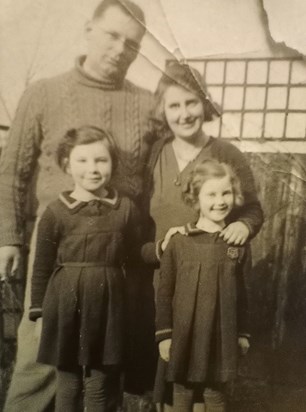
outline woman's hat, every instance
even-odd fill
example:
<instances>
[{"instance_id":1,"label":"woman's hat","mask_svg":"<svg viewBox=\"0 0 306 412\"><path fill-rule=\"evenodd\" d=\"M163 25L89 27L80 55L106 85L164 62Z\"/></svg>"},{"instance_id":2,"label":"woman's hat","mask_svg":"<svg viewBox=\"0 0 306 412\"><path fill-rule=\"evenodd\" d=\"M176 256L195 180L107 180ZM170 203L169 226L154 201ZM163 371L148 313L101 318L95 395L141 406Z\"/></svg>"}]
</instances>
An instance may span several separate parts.
<instances>
[{"instance_id":1,"label":"woman's hat","mask_svg":"<svg viewBox=\"0 0 306 412\"><path fill-rule=\"evenodd\" d=\"M177 61L170 61L167 65L165 70L160 80L157 88L157 92L161 85L162 85L161 89L166 90L169 86L174 85L180 86L193 93L199 96L205 106L206 120L211 120L215 116L219 116L221 115L220 111L217 107L212 101L210 96L206 88L203 78L199 72L194 68L185 63L181 63Z\"/></svg>"}]
</instances>

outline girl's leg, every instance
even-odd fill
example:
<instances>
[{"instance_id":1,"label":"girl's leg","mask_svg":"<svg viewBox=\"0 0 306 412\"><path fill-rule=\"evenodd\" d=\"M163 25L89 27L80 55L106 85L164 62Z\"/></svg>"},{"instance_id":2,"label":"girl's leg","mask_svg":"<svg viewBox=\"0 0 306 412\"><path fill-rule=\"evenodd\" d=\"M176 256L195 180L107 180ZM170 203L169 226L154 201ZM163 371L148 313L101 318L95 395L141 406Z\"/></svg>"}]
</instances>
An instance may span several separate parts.
<instances>
[{"instance_id":1,"label":"girl's leg","mask_svg":"<svg viewBox=\"0 0 306 412\"><path fill-rule=\"evenodd\" d=\"M171 405L158 403L157 405L156 403L156 411L159 412L174 412L173 406Z\"/></svg>"},{"instance_id":2,"label":"girl's leg","mask_svg":"<svg viewBox=\"0 0 306 412\"><path fill-rule=\"evenodd\" d=\"M224 389L223 385L219 385L219 386L205 388L203 395L204 396L205 408L205 412L226 412L226 402L224 393Z\"/></svg>"},{"instance_id":3,"label":"girl's leg","mask_svg":"<svg viewBox=\"0 0 306 412\"><path fill-rule=\"evenodd\" d=\"M187 387L183 385L175 383L173 385L173 411L178 412L192 412L193 407L193 403L194 391L193 387Z\"/></svg>"},{"instance_id":4,"label":"girl's leg","mask_svg":"<svg viewBox=\"0 0 306 412\"><path fill-rule=\"evenodd\" d=\"M78 410L79 402L81 397L82 391L82 372L81 368L78 368L74 371L68 371L58 370L57 375L57 386L56 393L55 412L74 412Z\"/></svg>"},{"instance_id":5,"label":"girl's leg","mask_svg":"<svg viewBox=\"0 0 306 412\"><path fill-rule=\"evenodd\" d=\"M100 369L86 369L84 384L85 392L85 402L86 412L115 412L117 409L120 397L120 371L118 367L112 366L108 366Z\"/></svg>"},{"instance_id":6,"label":"girl's leg","mask_svg":"<svg viewBox=\"0 0 306 412\"><path fill-rule=\"evenodd\" d=\"M194 403L193 406L193 412L207 412L207 410L204 403Z\"/></svg>"}]
</instances>

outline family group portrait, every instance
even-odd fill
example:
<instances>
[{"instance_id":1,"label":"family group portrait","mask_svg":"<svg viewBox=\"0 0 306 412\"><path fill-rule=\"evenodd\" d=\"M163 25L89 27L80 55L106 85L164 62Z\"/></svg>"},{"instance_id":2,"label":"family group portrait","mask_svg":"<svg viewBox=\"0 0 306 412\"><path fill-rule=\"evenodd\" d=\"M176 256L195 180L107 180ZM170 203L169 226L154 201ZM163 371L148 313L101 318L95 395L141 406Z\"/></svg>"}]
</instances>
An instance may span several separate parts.
<instances>
[{"instance_id":1,"label":"family group portrait","mask_svg":"<svg viewBox=\"0 0 306 412\"><path fill-rule=\"evenodd\" d=\"M306 412L306 6L302 0L232 0L86 0L0 0L0 412Z\"/></svg>"}]
</instances>

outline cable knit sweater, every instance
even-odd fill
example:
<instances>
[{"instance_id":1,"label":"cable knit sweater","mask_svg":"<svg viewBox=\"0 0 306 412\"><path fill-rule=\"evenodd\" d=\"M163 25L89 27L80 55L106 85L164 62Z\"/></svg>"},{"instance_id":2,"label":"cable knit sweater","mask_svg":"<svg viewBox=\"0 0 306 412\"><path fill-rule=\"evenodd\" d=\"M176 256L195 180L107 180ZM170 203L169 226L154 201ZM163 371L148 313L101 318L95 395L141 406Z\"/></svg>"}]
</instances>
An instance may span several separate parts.
<instances>
[{"instance_id":1,"label":"cable knit sweater","mask_svg":"<svg viewBox=\"0 0 306 412\"><path fill-rule=\"evenodd\" d=\"M71 188L72 183L69 176L65 175L55 164L54 154L59 140L69 128L90 125L107 129L112 133L117 144L121 160L113 184L123 194L136 198L142 191L141 174L150 143L144 139L148 128L148 116L153 104L153 98L150 92L135 86L126 80L121 84L104 84L86 74L81 67L83 57L77 60L76 67L68 72L53 78L40 80L29 87L21 98L10 132L8 144L2 157L0 168L0 191L1 197L0 220L0 245L20 245L24 243L25 224L36 219L50 202L57 197L59 192ZM35 196L25 196L34 192Z\"/></svg>"}]
</instances>

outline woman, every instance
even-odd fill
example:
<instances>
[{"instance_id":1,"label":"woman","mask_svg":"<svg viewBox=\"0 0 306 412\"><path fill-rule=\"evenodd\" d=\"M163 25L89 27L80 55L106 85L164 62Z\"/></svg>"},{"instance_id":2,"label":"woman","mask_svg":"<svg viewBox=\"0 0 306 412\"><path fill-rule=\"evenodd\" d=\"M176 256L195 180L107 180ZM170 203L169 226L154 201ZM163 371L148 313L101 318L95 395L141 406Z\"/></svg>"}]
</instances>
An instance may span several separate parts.
<instances>
[{"instance_id":1,"label":"woman","mask_svg":"<svg viewBox=\"0 0 306 412\"><path fill-rule=\"evenodd\" d=\"M156 100L156 106L154 119L158 137L153 145L150 158L147 167L148 173L146 189L149 194L149 204L150 216L154 223L154 243L158 240L163 239L169 228L186 224L196 218L194 210L182 202L182 193L186 185L187 177L196 164L207 158L212 158L231 165L241 181L245 204L239 211L231 214L228 225L220 234L228 244L242 245L257 234L263 222L263 213L257 197L253 175L248 163L241 152L229 142L208 136L203 132L203 123L212 119L213 115L219 115L217 110L210 101L204 87L203 81L199 72L187 65L175 62L168 65L158 84L155 94ZM145 252L154 262L155 245L151 243L146 246Z\"/></svg>"},{"instance_id":2,"label":"woman","mask_svg":"<svg viewBox=\"0 0 306 412\"><path fill-rule=\"evenodd\" d=\"M213 158L221 162L229 164L233 169L241 182L241 188L245 201L244 206L232 211L229 217L227 226L219 233L228 244L237 245L242 245L257 234L263 222L263 213L257 197L252 171L242 153L234 146L226 141L208 136L203 131L203 123L212 119L213 115L219 115L216 109L210 101L204 87L203 81L198 71L186 65L176 62L168 65L160 80L155 94L156 100L155 120L158 138L153 145L151 154L148 164L147 190L149 195L147 200L153 229L150 242L142 249L147 261L154 262L168 241L164 238L169 228L183 225L196 220L197 212L182 201L182 195L186 187L189 175L194 166L208 158ZM155 403L168 403L167 395L163 377L165 363L160 360L155 387ZM219 402L221 410L225 410L225 406L217 393L212 393L212 406ZM155 289L158 285L157 276L155 275ZM199 410L204 410L202 405Z\"/></svg>"}]
</instances>

